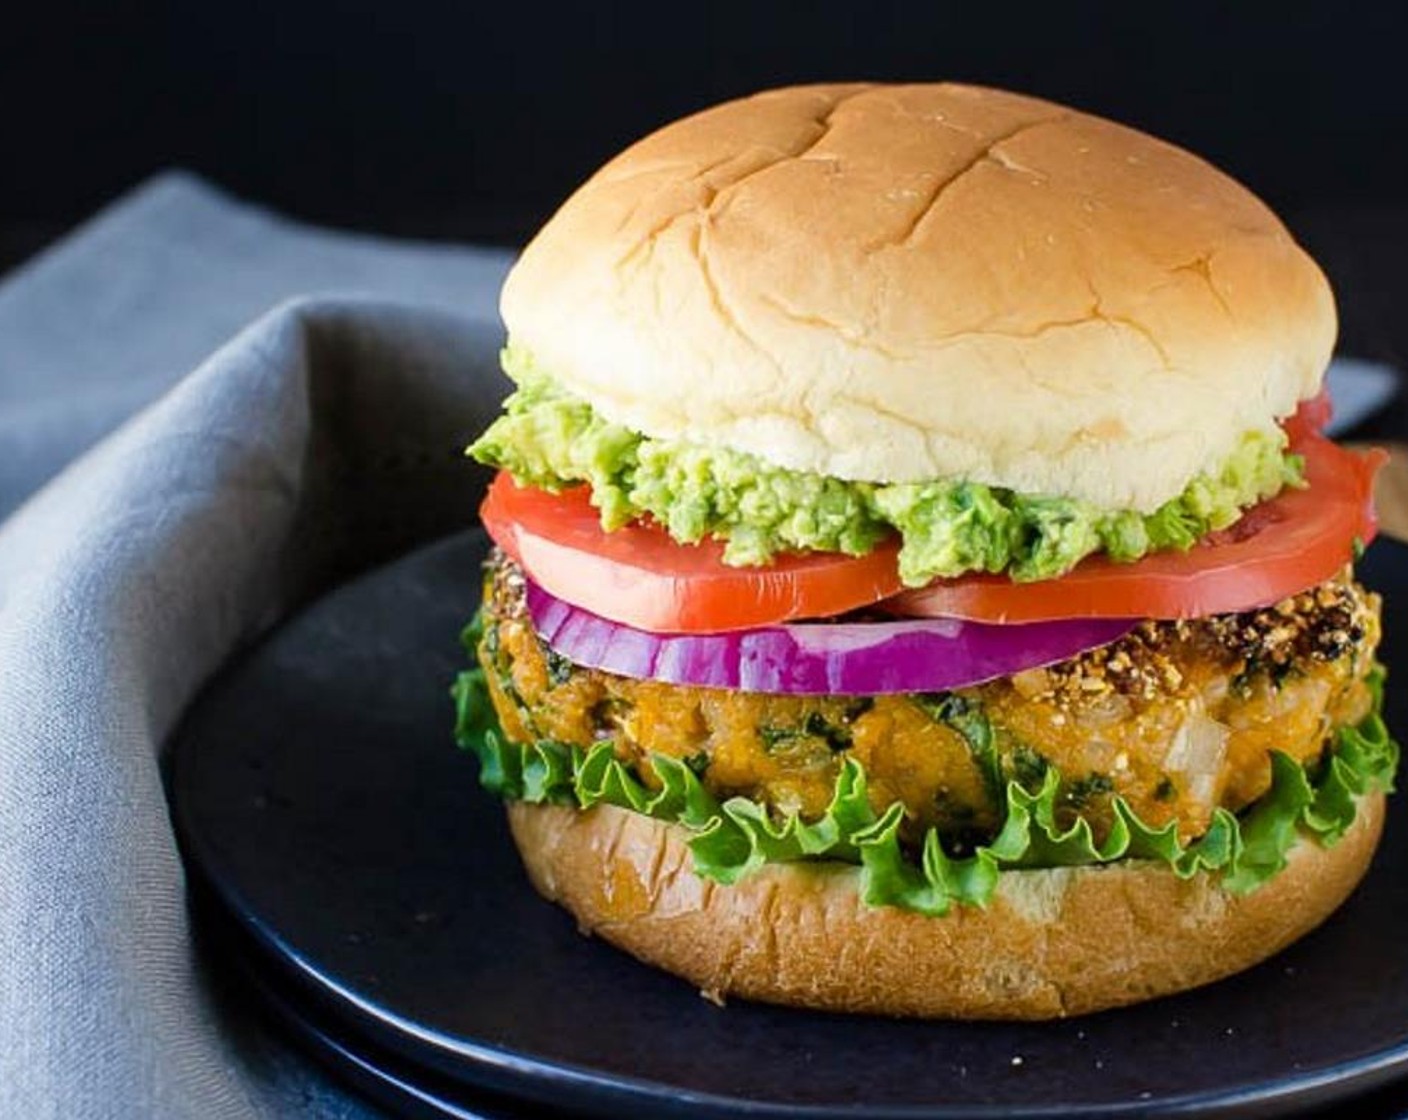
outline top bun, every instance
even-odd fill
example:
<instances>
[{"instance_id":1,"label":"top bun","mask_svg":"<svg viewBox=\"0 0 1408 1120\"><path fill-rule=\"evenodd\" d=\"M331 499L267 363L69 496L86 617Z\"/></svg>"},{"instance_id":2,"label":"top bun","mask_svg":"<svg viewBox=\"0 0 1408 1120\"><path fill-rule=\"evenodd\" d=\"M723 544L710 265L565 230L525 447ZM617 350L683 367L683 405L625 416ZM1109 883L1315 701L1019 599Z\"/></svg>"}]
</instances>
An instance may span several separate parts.
<instances>
[{"instance_id":1,"label":"top bun","mask_svg":"<svg viewBox=\"0 0 1408 1120\"><path fill-rule=\"evenodd\" d=\"M1269 428L1318 388L1337 330L1332 296L1321 272L1264 204L1232 179L1179 148L1114 123L1030 97L947 83L912 85L813 85L772 91L712 108L665 127L613 158L569 199L527 248L505 284L501 309L511 337L560 383L609 418L646 434L750 452L778 466L873 482L960 479L1149 512L1231 454L1243 432Z\"/></svg>"}]
</instances>

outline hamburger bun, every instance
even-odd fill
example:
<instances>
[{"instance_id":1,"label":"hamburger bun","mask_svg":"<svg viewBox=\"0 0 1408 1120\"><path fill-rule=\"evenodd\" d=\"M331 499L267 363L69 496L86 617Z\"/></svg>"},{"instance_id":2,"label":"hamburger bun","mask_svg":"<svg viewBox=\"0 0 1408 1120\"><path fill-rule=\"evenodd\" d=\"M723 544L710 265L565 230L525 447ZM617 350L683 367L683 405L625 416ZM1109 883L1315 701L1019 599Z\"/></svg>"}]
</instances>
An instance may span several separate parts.
<instances>
[{"instance_id":1,"label":"hamburger bun","mask_svg":"<svg viewBox=\"0 0 1408 1120\"><path fill-rule=\"evenodd\" d=\"M947 82L923 85L815 85L777 90L714 107L661 129L614 158L575 193L529 245L507 281L500 306L510 334L554 380L608 418L649 435L753 453L778 466L871 483L955 478L1148 513L1227 458L1247 431L1267 431L1317 389L1336 334L1335 310L1325 278L1267 207L1235 181L1192 154L1127 127L1030 97Z\"/></svg>"},{"instance_id":2,"label":"hamburger bun","mask_svg":"<svg viewBox=\"0 0 1408 1120\"><path fill-rule=\"evenodd\" d=\"M491 790L555 803L509 805L510 826L533 884L590 932L722 999L730 995L802 1007L916 1017L1037 1020L1086 1013L1205 985L1269 957L1325 920L1363 877L1383 827L1384 796L1364 795L1351 824L1347 789L1383 789L1398 752L1376 721L1377 602L1345 576L1355 533L1373 534L1362 513L1371 467L1317 437L1318 406L1291 423L1311 487L1236 529L1238 516L1293 482L1282 421L1318 390L1336 334L1335 306L1324 276L1263 202L1200 158L1130 128L1027 96L947 83L815 85L776 90L714 107L661 129L614 158L572 195L523 253L504 285L505 367L520 385L478 456L532 491L587 485L601 516L542 493L485 508L499 546L475 653L505 738L483 741L482 774ZM668 657L764 658L748 629L795 623L837 657L864 650L917 614L953 631L951 590L1003 591L1004 572L1057 620L1117 614L1136 628L1116 643L1048 665L1017 626L1001 637L1020 657L985 676L978 657L946 650L909 700L892 684L847 691L829 662L823 691L782 666L757 692L672 680ZM657 754L696 779L706 796L686 820L740 797L761 831L797 829L776 846L742 823L719 844L741 854L695 874L687 829L593 801L637 805ZM900 879L964 898L936 917L915 896L856 865L871 850L823 811L848 771L889 828ZM870 584L869 564L910 580L880 548L914 541L937 557L913 582L934 581L929 600L863 588L852 613L823 602L822 582ZM1257 803L1293 776L1333 802L1345 838L1323 848L1293 798ZM1010 824L1029 838L1003 849L1001 874L948 885L932 845L955 857L1000 844ZM1175 837L1222 863L1183 880L1160 859L1097 858L1092 850L1168 854ZM1286 868L1234 857L1243 825L1291 845ZM669 609L642 622L612 614L612 600L644 586ZM535 621L526 599L535 582L585 633ZM1113 830L1128 812L1165 839L1126 845ZM741 621L717 603L769 598L792 602ZM582 777L589 760L610 762L610 797ZM634 649L629 667L595 661L607 641ZM896 495L837 483L933 482ZM1108 553L1061 587L1055 577L1092 551ZM992 605L971 618L999 628L1012 614ZM1012 558L1025 547L1054 562L1023 567ZM1044 796L1034 824L1013 798ZM722 555L692 547L709 535L728 542ZM1338 750L1354 781L1319 761ZM1210 578L1236 593L1210 604ZM729 635L705 650L692 632Z\"/></svg>"},{"instance_id":3,"label":"hamburger bun","mask_svg":"<svg viewBox=\"0 0 1408 1120\"><path fill-rule=\"evenodd\" d=\"M1354 823L1339 844L1328 848L1302 837L1289 852L1287 868L1250 895L1230 895L1204 872L1184 881L1162 866L1132 859L1094 866L1003 872L997 894L986 909L956 906L941 920L893 908L868 908L859 897L860 869L837 863L771 864L734 886L721 886L693 874L686 829L605 805L588 810L517 802L507 806L511 830L532 881L541 894L572 912L583 930L690 981L715 1000L730 996L834 1010L908 1016L980 1019L1046 1019L1097 1011L1207 984L1264 960L1326 920L1363 877L1382 831L1385 799L1376 793L1360 799Z\"/></svg>"}]
</instances>

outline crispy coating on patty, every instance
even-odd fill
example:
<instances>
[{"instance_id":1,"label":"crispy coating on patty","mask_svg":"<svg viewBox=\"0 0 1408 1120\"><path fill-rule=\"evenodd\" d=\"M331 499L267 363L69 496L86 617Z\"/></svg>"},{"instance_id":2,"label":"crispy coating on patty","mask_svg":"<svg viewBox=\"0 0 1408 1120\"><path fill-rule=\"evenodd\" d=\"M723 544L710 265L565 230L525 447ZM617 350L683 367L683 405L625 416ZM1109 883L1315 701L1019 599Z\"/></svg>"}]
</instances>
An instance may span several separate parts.
<instances>
[{"instance_id":1,"label":"crispy coating on patty","mask_svg":"<svg viewBox=\"0 0 1408 1120\"><path fill-rule=\"evenodd\" d=\"M864 768L877 813L896 800L906 805L905 836L914 841L933 825L957 848L985 839L1000 825L1005 783L1039 784L1050 767L1062 777L1059 812L1068 820L1084 815L1100 837L1109 824L1113 796L1120 795L1151 825L1176 820L1184 840L1204 832L1216 806L1239 810L1268 789L1272 749L1306 762L1317 757L1336 728L1356 723L1368 712L1371 697L1364 682L1379 638L1379 599L1345 576L1260 610L1182 621L1146 621L1119 641L1058 664L953 692L827 697L745 693L636 680L578 666L548 648L534 632L524 602L522 575L511 561L496 553L486 583L484 633L479 653L505 734L515 740L546 738L584 746L609 737L619 756L650 780L648 756L657 752L685 760L717 797L744 795L780 811L818 817L828 804L842 758L852 757Z\"/></svg>"}]
</instances>

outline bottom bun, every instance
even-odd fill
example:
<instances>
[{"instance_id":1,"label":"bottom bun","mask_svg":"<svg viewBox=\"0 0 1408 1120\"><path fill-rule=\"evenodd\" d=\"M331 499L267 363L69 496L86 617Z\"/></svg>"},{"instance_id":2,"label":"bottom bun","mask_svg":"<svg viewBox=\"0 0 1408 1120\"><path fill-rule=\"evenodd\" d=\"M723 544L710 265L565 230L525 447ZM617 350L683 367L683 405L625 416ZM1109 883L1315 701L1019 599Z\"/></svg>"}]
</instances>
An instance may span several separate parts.
<instances>
[{"instance_id":1,"label":"bottom bun","mask_svg":"<svg viewBox=\"0 0 1408 1120\"><path fill-rule=\"evenodd\" d=\"M511 829L535 888L576 916L584 932L595 933L639 958L687 979L713 1000L729 995L811 1008L937 1018L1044 1019L1093 1012L1207 984L1264 960L1318 925L1342 903L1366 872L1382 830L1385 798L1376 794L1361 799L1354 824L1340 842L1329 849L1304 838L1291 849L1287 868L1251 895L1229 895L1206 873L1183 881L1162 865L1138 861L1072 868L1007 871L987 909L956 905L944 918L864 905L858 867L826 862L769 865L735 886L723 886L693 874L686 829L606 805L587 810L512 802L508 808Z\"/></svg>"}]
</instances>

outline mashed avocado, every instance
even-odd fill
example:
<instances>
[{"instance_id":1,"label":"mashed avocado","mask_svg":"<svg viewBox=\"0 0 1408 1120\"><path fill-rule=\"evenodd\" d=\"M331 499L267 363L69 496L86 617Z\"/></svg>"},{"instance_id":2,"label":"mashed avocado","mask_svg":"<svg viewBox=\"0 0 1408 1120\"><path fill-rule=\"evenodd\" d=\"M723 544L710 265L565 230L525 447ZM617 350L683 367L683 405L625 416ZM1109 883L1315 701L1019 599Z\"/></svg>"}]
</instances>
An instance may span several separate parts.
<instances>
[{"instance_id":1,"label":"mashed avocado","mask_svg":"<svg viewBox=\"0 0 1408 1120\"><path fill-rule=\"evenodd\" d=\"M735 566L766 565L779 552L806 550L864 554L893 531L901 535L900 575L909 587L971 571L1006 572L1017 582L1059 577L1087 555L1102 551L1126 563L1158 549L1187 549L1208 532L1231 525L1245 508L1301 481L1301 461L1286 451L1284 435L1250 432L1219 470L1194 478L1181 494L1152 513L1106 509L1075 499L1023 494L974 482L943 480L889 485L849 481L773 466L750 454L648 437L601 418L588 403L559 389L523 349L510 346L503 351L503 367L519 388L505 401L505 412L468 450L477 460L509 471L518 481L554 491L583 482L589 484L604 528L611 531L647 514L661 523L675 540L693 544L711 535L726 540L724 561Z\"/></svg>"}]
</instances>

